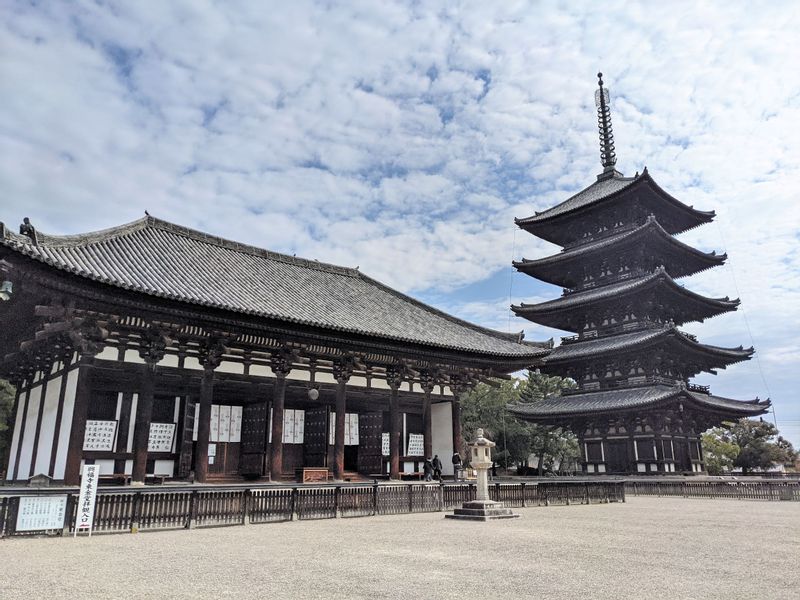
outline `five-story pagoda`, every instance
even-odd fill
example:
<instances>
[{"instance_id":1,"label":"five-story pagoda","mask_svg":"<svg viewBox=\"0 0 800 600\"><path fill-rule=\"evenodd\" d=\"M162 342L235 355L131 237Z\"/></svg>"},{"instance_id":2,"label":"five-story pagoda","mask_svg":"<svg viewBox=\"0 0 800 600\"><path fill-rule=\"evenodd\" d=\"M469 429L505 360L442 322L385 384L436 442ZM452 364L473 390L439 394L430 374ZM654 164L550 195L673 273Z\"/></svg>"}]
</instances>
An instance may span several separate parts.
<instances>
[{"instance_id":1,"label":"five-story pagoda","mask_svg":"<svg viewBox=\"0 0 800 600\"><path fill-rule=\"evenodd\" d=\"M647 171L628 178L617 171L607 91L599 74L599 88L596 93L603 171L592 185L550 209L516 221L520 228L564 248L560 253L540 259L515 262L514 267L529 276L565 288L560 299L511 307L517 315L539 324L575 333L545 357L542 372L574 379L579 387L559 397L550 397L539 403L514 406L510 410L523 420L571 428L579 437L585 473L703 472L704 466L699 436L705 430L726 421L765 413L770 401L739 401L712 395L707 387L690 384L689 379L702 372L712 372L751 358L753 348L722 348L701 343L677 327L737 309L738 300L704 297L685 288L674 280L723 264L726 254L704 253L677 240L674 236L712 221L715 212L699 211L673 198L658 186Z\"/></svg>"}]
</instances>

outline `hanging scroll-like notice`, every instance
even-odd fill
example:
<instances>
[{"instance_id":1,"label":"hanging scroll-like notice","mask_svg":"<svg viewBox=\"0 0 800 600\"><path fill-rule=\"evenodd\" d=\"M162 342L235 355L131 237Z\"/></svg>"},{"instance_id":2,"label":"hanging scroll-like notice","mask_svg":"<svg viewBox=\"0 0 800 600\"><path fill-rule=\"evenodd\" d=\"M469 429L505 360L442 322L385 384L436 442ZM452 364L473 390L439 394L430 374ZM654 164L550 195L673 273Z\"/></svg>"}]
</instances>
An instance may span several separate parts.
<instances>
[{"instance_id":1,"label":"hanging scroll-like notice","mask_svg":"<svg viewBox=\"0 0 800 600\"><path fill-rule=\"evenodd\" d=\"M113 451L117 427L117 421L113 420L87 420L84 438L83 450L88 451Z\"/></svg>"},{"instance_id":2,"label":"hanging scroll-like notice","mask_svg":"<svg viewBox=\"0 0 800 600\"><path fill-rule=\"evenodd\" d=\"M409 434L408 447L406 456L423 456L424 452L424 435L420 434Z\"/></svg>"},{"instance_id":3,"label":"hanging scroll-like notice","mask_svg":"<svg viewBox=\"0 0 800 600\"><path fill-rule=\"evenodd\" d=\"M390 456L390 434L383 432L382 435L382 456Z\"/></svg>"},{"instance_id":4,"label":"hanging scroll-like notice","mask_svg":"<svg viewBox=\"0 0 800 600\"><path fill-rule=\"evenodd\" d=\"M173 440L175 428L175 423L151 423L150 428L148 444L148 452L163 452L168 453L172 451Z\"/></svg>"}]
</instances>

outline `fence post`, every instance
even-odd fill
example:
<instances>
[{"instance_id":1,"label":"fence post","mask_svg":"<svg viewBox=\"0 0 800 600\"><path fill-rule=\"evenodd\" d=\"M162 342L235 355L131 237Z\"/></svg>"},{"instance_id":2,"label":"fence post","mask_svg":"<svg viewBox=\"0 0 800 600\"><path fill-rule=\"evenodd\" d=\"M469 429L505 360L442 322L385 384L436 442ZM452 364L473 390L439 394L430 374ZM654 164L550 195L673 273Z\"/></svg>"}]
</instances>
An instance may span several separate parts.
<instances>
[{"instance_id":1,"label":"fence post","mask_svg":"<svg viewBox=\"0 0 800 600\"><path fill-rule=\"evenodd\" d=\"M185 529L194 529L196 526L196 522L198 507L198 490L192 490L190 497L189 512Z\"/></svg>"},{"instance_id":2,"label":"fence post","mask_svg":"<svg viewBox=\"0 0 800 600\"><path fill-rule=\"evenodd\" d=\"M299 515L297 515L297 504L298 488L294 487L292 490L291 499L291 513L290 520L292 521L298 519Z\"/></svg>"},{"instance_id":3,"label":"fence post","mask_svg":"<svg viewBox=\"0 0 800 600\"><path fill-rule=\"evenodd\" d=\"M337 485L334 489L334 518L340 518L340 505L341 487Z\"/></svg>"},{"instance_id":4,"label":"fence post","mask_svg":"<svg viewBox=\"0 0 800 600\"><path fill-rule=\"evenodd\" d=\"M409 498L408 502L409 506L409 513L413 513L413 484L408 484L408 494Z\"/></svg>"},{"instance_id":5,"label":"fence post","mask_svg":"<svg viewBox=\"0 0 800 600\"><path fill-rule=\"evenodd\" d=\"M65 510L64 524L62 530L62 536L69 536L71 524L73 523L72 512L75 504L76 498L73 494L67 494L67 500Z\"/></svg>"},{"instance_id":6,"label":"fence post","mask_svg":"<svg viewBox=\"0 0 800 600\"><path fill-rule=\"evenodd\" d=\"M242 521L242 525L246 526L250 524L250 510L251 490L246 488L243 493Z\"/></svg>"},{"instance_id":7,"label":"fence post","mask_svg":"<svg viewBox=\"0 0 800 600\"><path fill-rule=\"evenodd\" d=\"M142 493L137 491L134 495L133 502L131 523L130 532L133 533L139 533L141 515L142 503Z\"/></svg>"},{"instance_id":8,"label":"fence post","mask_svg":"<svg viewBox=\"0 0 800 600\"><path fill-rule=\"evenodd\" d=\"M377 480L373 485L372 495L373 495L372 501L373 507L373 513L372 511L373 516L378 515L378 485Z\"/></svg>"},{"instance_id":9,"label":"fence post","mask_svg":"<svg viewBox=\"0 0 800 600\"><path fill-rule=\"evenodd\" d=\"M525 482L521 482L521 496L522 494L521 503L521 507L524 508L526 507L526 497L525 492L526 488L526 484Z\"/></svg>"},{"instance_id":10,"label":"fence post","mask_svg":"<svg viewBox=\"0 0 800 600\"><path fill-rule=\"evenodd\" d=\"M444 510L444 498L443 496L444 484L440 479L437 496L438 506L438 511L441 512Z\"/></svg>"},{"instance_id":11,"label":"fence post","mask_svg":"<svg viewBox=\"0 0 800 600\"><path fill-rule=\"evenodd\" d=\"M687 498L687 491L686 482L681 482L681 488L683 495L684 498Z\"/></svg>"}]
</instances>

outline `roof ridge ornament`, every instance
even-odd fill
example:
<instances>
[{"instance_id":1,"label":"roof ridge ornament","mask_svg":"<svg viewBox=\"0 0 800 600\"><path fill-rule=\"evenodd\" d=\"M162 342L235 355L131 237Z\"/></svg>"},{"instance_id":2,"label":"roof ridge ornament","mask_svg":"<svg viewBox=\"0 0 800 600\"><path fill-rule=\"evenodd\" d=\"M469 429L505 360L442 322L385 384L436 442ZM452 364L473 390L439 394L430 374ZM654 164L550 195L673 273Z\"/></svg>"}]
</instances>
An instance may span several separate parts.
<instances>
[{"instance_id":1,"label":"roof ridge ornament","mask_svg":"<svg viewBox=\"0 0 800 600\"><path fill-rule=\"evenodd\" d=\"M597 73L599 88L595 93L595 103L597 108L598 120L598 126L600 138L601 162L604 169L603 173L598 177L599 180L613 177L616 172L615 168L616 160L614 141L609 104L610 100L608 88L603 88L602 72Z\"/></svg>"}]
</instances>

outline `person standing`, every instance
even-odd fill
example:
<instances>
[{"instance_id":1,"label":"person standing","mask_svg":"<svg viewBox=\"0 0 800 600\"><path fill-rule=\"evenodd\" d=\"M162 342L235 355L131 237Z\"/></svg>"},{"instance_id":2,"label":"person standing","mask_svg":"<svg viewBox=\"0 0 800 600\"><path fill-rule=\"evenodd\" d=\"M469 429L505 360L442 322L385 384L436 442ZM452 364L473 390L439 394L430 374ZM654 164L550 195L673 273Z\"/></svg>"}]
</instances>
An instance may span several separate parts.
<instances>
[{"instance_id":1,"label":"person standing","mask_svg":"<svg viewBox=\"0 0 800 600\"><path fill-rule=\"evenodd\" d=\"M454 481L459 481L459 471L462 465L462 461L459 452L455 451L452 457L452 461L454 473Z\"/></svg>"},{"instance_id":2,"label":"person standing","mask_svg":"<svg viewBox=\"0 0 800 600\"><path fill-rule=\"evenodd\" d=\"M424 462L423 468L425 481L427 482L432 481L432 477L434 472L434 466L433 466L430 458L427 458Z\"/></svg>"},{"instance_id":3,"label":"person standing","mask_svg":"<svg viewBox=\"0 0 800 600\"><path fill-rule=\"evenodd\" d=\"M440 459L439 459L438 455L435 455L432 462L433 471L433 475L436 480L441 481L442 476L442 472L443 466Z\"/></svg>"}]
</instances>

